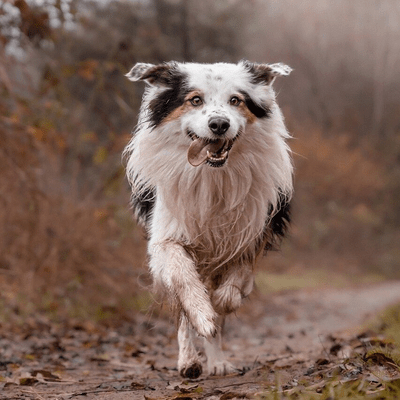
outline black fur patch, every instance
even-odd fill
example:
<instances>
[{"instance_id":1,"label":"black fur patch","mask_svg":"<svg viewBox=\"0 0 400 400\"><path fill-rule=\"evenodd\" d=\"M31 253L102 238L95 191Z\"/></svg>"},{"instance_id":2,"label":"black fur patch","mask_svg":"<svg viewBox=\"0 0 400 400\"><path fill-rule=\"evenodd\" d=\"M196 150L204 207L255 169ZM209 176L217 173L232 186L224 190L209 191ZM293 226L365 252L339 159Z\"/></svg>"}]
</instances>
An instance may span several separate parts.
<instances>
[{"instance_id":1,"label":"black fur patch","mask_svg":"<svg viewBox=\"0 0 400 400\"><path fill-rule=\"evenodd\" d=\"M150 120L153 126L157 126L161 124L166 117L174 110L182 105L186 96L190 91L186 84L185 85L186 76L175 68L168 69L168 79L164 78L167 86L157 97L150 102Z\"/></svg>"},{"instance_id":2,"label":"black fur patch","mask_svg":"<svg viewBox=\"0 0 400 400\"><path fill-rule=\"evenodd\" d=\"M264 105L259 105L254 102L247 92L243 91L241 91L242 96L243 95L245 100L244 100L246 105L250 112L254 114L257 118L267 118L270 116L271 112L270 108Z\"/></svg>"},{"instance_id":3,"label":"black fur patch","mask_svg":"<svg viewBox=\"0 0 400 400\"><path fill-rule=\"evenodd\" d=\"M279 210L273 215L272 219L267 219L264 230L264 248L265 252L271 250L275 250L280 243L281 239L285 236L291 221L291 208L290 203L286 195L282 194L281 193L279 201Z\"/></svg>"},{"instance_id":4,"label":"black fur patch","mask_svg":"<svg viewBox=\"0 0 400 400\"><path fill-rule=\"evenodd\" d=\"M137 192L133 192L132 197L132 205L134 209L135 214L139 223L146 227L148 224L153 211L156 198L156 194L154 189L149 188L141 188Z\"/></svg>"}]
</instances>

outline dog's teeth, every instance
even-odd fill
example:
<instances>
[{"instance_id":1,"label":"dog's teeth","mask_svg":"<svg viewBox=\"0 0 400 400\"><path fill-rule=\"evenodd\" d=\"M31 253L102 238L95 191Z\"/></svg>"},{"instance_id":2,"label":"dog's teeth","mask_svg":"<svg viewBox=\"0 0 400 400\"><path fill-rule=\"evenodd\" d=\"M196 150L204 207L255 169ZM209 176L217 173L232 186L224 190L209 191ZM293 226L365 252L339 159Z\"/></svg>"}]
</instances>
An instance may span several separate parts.
<instances>
[{"instance_id":1,"label":"dog's teeth","mask_svg":"<svg viewBox=\"0 0 400 400\"><path fill-rule=\"evenodd\" d=\"M224 161L227 157L228 155L228 151L224 151L219 157L218 155L207 150L207 156L209 160L216 162Z\"/></svg>"}]
</instances>

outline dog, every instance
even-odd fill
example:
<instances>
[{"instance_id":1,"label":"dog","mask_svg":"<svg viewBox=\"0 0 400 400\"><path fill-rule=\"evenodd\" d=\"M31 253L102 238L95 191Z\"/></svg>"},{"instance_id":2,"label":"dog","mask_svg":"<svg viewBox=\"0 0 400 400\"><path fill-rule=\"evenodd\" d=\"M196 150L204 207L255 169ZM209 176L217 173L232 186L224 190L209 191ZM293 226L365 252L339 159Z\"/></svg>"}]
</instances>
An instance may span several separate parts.
<instances>
[{"instance_id":1,"label":"dog","mask_svg":"<svg viewBox=\"0 0 400 400\"><path fill-rule=\"evenodd\" d=\"M226 375L238 370L225 358L221 346L221 333L225 316L239 308L243 301L252 291L254 283L253 268L259 255L277 246L284 235L290 221L290 205L293 189L293 169L290 150L286 142L289 137L272 85L276 77L289 75L291 68L283 64L260 64L242 60L236 64L224 63L208 64L169 62L158 65L137 63L126 76L132 81L143 81L147 84L140 109L137 126L124 152L127 177L132 188L132 203L137 220L146 229L148 240L149 269L152 275L155 289L164 292L175 306L178 316L178 343L179 347L178 370L182 377L193 379L199 377L203 369L195 344L196 335L203 336L208 373L212 375Z\"/></svg>"}]
</instances>

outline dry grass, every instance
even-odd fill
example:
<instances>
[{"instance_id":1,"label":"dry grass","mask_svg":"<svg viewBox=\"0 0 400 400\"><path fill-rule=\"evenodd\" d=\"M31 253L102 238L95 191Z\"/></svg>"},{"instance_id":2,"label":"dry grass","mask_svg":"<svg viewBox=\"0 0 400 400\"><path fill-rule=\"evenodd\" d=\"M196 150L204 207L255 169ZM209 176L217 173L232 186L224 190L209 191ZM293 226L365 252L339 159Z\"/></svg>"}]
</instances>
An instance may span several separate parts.
<instances>
[{"instance_id":1,"label":"dry grass","mask_svg":"<svg viewBox=\"0 0 400 400\"><path fill-rule=\"evenodd\" d=\"M4 303L14 306L16 312L27 313L40 309L59 315L91 316L102 318L102 309L119 308L118 315L131 310L137 311L138 279L144 264L144 251L141 238L142 233L134 224L128 205L129 197L127 191L119 196L126 199L124 207L106 199L95 201L89 196L80 199L74 187L75 183L70 176L66 181L61 170L60 160L48 145L27 132L25 126L9 121L0 130L2 144L0 162L1 173L0 186L1 200L0 223L1 235L0 250L0 282Z\"/></svg>"},{"instance_id":2,"label":"dry grass","mask_svg":"<svg viewBox=\"0 0 400 400\"><path fill-rule=\"evenodd\" d=\"M383 163L379 163L371 156L373 152L369 149L350 145L350 135L345 133L334 135L328 135L316 126L312 125L308 128L295 129L296 138L292 141L291 145L295 154L297 179L297 186L299 190L305 190L318 202L324 202L329 201L342 202L350 206L356 206L362 203L369 205L377 200L377 195L388 184Z\"/></svg>"},{"instance_id":3,"label":"dry grass","mask_svg":"<svg viewBox=\"0 0 400 400\"><path fill-rule=\"evenodd\" d=\"M310 269L320 269L350 276L358 280L360 275L377 275L388 277L399 277L397 265L400 261L400 254L395 243L400 237L392 222L395 211L390 187L392 180L390 168L375 149L369 147L354 146L349 140L349 135L327 135L313 124L306 125L292 124L288 122L295 138L290 143L294 153L295 171L295 193L293 203L293 221L289 235L289 240L284 241L281 254L273 256L263 262L272 272L291 271L297 274Z\"/></svg>"}]
</instances>

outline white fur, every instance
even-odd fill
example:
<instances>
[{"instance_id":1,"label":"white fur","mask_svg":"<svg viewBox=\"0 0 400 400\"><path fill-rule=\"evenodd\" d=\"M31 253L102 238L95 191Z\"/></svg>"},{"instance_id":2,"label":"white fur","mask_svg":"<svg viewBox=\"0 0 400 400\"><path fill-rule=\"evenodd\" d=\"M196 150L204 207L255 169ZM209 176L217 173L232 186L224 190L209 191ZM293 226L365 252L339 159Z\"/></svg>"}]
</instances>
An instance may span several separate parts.
<instances>
[{"instance_id":1,"label":"white fur","mask_svg":"<svg viewBox=\"0 0 400 400\"><path fill-rule=\"evenodd\" d=\"M178 339L180 347L179 366L181 373L199 362L194 349L192 328L206 338L205 347L208 359L208 369L210 374L224 374L232 372L233 367L223 359L220 343L221 328L218 322L225 309L232 311L241 305L242 298L250 294L253 284L252 265L242 265L244 255L256 253L257 241L263 233L265 223L278 209L279 194L283 192L289 199L292 193L292 164L286 140L288 136L271 84L277 75L288 75L290 68L282 64L263 65L269 72L269 79L265 84L255 83L244 63L234 64L174 64L175 68L188 76L188 86L201 93L204 103L202 107L192 108L176 118L153 127L150 120L150 104L166 87L151 78L143 99L137 129L125 152L127 159L127 176L135 193L149 187L156 192L156 202L148 227L149 240L150 270L157 285L164 288L182 309ZM192 139L187 135L188 129L201 138L215 139L207 124L212 115L229 119L230 127L226 134L227 139L236 139L225 166L214 168L206 164L196 167L189 164L186 155ZM267 104L271 111L270 118L257 119L250 124L245 116L229 103L229 98L240 91L246 91L256 104ZM215 289L202 271L216 271L220 268L225 271L219 288ZM138 64L127 76L132 80L138 80L152 65Z\"/></svg>"}]
</instances>

